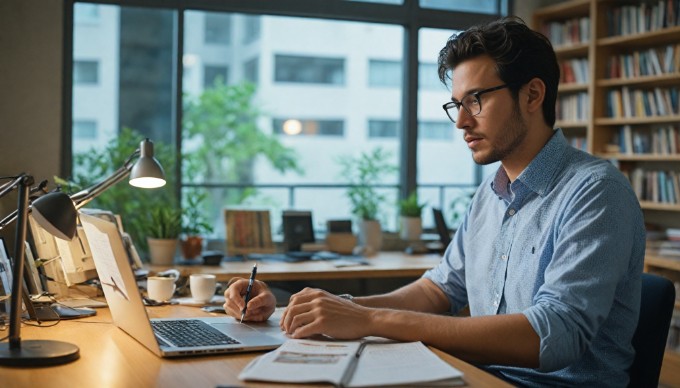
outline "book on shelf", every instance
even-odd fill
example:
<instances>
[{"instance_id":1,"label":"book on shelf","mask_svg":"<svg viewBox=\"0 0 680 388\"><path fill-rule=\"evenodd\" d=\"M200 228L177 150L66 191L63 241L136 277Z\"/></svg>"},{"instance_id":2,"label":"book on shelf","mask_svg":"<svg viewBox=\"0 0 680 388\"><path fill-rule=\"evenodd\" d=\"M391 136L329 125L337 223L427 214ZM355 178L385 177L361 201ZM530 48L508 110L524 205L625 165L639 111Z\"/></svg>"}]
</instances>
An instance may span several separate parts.
<instances>
[{"instance_id":1,"label":"book on shelf","mask_svg":"<svg viewBox=\"0 0 680 388\"><path fill-rule=\"evenodd\" d=\"M240 380L287 383L330 383L335 386L358 387L385 386L452 386L464 384L462 372L445 362L420 342L403 343L382 339L355 341L327 341L290 339L277 349L255 359L245 367L239 376Z\"/></svg>"}]
</instances>

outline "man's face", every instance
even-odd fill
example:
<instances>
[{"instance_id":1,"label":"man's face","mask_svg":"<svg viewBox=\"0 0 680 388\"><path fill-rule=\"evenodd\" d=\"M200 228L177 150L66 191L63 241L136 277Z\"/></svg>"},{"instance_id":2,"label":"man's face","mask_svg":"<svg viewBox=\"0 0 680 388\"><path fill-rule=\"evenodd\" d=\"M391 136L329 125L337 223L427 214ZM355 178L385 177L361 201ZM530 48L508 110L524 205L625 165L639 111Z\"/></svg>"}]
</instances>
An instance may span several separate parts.
<instances>
[{"instance_id":1,"label":"man's face","mask_svg":"<svg viewBox=\"0 0 680 388\"><path fill-rule=\"evenodd\" d=\"M474 117L461 108L456 119L456 126L464 131L464 139L472 152L473 159L476 163L484 165L504 160L511 157L516 150L526 139L527 130L520 113L518 104L513 98L508 88L504 88L483 94L478 98L481 105L481 112ZM505 84L497 75L494 62L489 56L481 56L461 62L454 70L452 98L456 101L460 101L467 95L485 89Z\"/></svg>"}]
</instances>

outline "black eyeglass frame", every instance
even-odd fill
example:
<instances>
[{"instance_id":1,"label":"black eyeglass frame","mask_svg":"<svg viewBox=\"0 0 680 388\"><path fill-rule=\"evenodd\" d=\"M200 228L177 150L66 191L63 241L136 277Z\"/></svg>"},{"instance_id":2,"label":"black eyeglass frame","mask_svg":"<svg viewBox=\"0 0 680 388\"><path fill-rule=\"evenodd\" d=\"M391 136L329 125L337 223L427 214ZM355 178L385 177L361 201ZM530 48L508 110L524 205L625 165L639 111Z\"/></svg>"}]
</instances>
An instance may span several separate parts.
<instances>
[{"instance_id":1,"label":"black eyeglass frame","mask_svg":"<svg viewBox=\"0 0 680 388\"><path fill-rule=\"evenodd\" d=\"M503 84L501 85L473 92L466 95L462 98L460 102L452 101L445 103L442 107L445 111L448 118L454 123L456 123L456 118L452 117L449 110L455 106L458 112L461 107L472 117L476 116L480 114L482 110L482 102L480 96L486 93L492 92L498 90L509 87L509 84ZM475 115L463 104L463 100L464 100L470 96L474 96L479 104L479 110Z\"/></svg>"}]
</instances>

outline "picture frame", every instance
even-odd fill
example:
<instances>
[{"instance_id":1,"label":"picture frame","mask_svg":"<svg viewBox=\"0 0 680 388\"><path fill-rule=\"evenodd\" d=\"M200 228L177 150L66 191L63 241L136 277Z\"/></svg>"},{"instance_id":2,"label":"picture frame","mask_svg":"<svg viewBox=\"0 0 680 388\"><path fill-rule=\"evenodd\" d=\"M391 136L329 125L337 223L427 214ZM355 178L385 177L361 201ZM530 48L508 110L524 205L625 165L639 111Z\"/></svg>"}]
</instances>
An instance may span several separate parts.
<instances>
[{"instance_id":1,"label":"picture frame","mask_svg":"<svg viewBox=\"0 0 680 388\"><path fill-rule=\"evenodd\" d=\"M226 251L228 255L240 255L254 253L275 253L276 249L272 239L270 219L270 215L268 210L225 209L224 214L226 233Z\"/></svg>"}]
</instances>

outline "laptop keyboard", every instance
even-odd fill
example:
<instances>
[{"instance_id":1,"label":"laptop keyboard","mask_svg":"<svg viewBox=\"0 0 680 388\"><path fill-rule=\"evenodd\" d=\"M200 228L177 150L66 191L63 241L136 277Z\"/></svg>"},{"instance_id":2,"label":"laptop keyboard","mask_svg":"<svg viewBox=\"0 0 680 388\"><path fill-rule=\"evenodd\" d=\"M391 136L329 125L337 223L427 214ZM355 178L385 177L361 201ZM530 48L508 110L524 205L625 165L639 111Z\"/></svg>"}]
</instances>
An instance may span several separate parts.
<instances>
[{"instance_id":1,"label":"laptop keyboard","mask_svg":"<svg viewBox=\"0 0 680 388\"><path fill-rule=\"evenodd\" d=\"M151 321L153 329L157 337L161 337L162 342L166 342L177 347L219 346L222 345L239 344L240 342L214 328L202 321L198 320L163 320L161 321Z\"/></svg>"}]
</instances>

